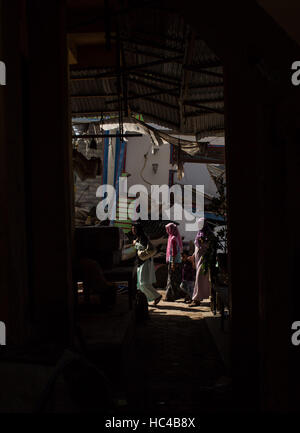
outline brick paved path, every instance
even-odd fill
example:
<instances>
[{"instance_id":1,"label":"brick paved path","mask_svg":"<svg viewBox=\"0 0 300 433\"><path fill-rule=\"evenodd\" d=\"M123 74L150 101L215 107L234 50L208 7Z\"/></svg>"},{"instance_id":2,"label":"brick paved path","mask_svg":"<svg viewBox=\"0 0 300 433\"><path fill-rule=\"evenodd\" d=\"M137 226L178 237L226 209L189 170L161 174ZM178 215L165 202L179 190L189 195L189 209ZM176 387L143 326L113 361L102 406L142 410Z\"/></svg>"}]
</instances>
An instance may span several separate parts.
<instances>
[{"instance_id":1,"label":"brick paved path","mask_svg":"<svg viewBox=\"0 0 300 433\"><path fill-rule=\"evenodd\" d=\"M197 413L202 410L209 411L225 410L228 405L228 388L214 385L227 375L226 371L203 319L203 315L209 311L207 304L203 306L190 308L183 301L183 299L175 302L160 302L157 307L150 306L150 319L144 324L137 326L136 347L136 353L134 363L135 375L134 391L131 397L130 407L137 411L146 411L152 413Z\"/></svg>"}]
</instances>

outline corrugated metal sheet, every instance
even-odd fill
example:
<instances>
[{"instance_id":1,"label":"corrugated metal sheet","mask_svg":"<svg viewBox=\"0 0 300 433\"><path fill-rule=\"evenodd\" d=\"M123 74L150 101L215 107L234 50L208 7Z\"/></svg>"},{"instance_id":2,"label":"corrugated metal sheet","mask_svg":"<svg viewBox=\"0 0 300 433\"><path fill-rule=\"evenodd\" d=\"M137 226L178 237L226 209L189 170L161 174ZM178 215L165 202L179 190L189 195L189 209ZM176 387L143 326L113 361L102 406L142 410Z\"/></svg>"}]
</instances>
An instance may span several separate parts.
<instances>
[{"instance_id":1,"label":"corrugated metal sheet","mask_svg":"<svg viewBox=\"0 0 300 433\"><path fill-rule=\"evenodd\" d=\"M165 14L153 9L147 9L147 13L142 9L136 9L123 16L120 22L120 34L125 55L125 59L127 70L128 105L131 114L143 114L145 121L153 121L158 124L179 131L181 125L181 132L194 134L198 133L199 137L222 134L224 129L223 74L223 69L220 61L203 40L196 37L193 48L192 58L188 67L188 88L184 97L183 113L184 121L180 126L180 90L184 74L182 63L186 44L185 39L188 29L182 18L174 14ZM118 112L119 108L117 90L117 77L111 69L102 70L98 69L89 70L72 70L71 75L71 105L73 116L89 116L111 112ZM180 55L183 58L167 63L139 67L159 60ZM202 70L189 70L194 67Z\"/></svg>"}]
</instances>

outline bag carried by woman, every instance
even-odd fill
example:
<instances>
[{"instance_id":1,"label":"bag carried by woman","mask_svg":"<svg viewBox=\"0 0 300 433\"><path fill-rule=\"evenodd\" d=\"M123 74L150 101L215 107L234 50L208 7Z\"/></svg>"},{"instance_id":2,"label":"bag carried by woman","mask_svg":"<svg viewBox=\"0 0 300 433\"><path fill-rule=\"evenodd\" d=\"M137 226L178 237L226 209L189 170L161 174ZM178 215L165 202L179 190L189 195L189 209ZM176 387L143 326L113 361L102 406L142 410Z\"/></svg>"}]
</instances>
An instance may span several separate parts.
<instances>
[{"instance_id":1,"label":"bag carried by woman","mask_svg":"<svg viewBox=\"0 0 300 433\"><path fill-rule=\"evenodd\" d=\"M156 249L150 241L148 241L147 246L144 250L139 250L137 253L140 260L144 261L154 256L156 256L155 255L157 251Z\"/></svg>"}]
</instances>

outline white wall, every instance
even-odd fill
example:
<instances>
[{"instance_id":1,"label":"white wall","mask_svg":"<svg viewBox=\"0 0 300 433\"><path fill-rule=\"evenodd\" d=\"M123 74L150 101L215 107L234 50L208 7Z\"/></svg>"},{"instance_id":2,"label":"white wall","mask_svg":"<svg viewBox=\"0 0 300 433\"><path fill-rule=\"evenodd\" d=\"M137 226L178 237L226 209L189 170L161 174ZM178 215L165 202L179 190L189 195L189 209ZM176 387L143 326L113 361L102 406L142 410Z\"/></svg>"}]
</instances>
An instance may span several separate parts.
<instances>
[{"instance_id":1,"label":"white wall","mask_svg":"<svg viewBox=\"0 0 300 433\"><path fill-rule=\"evenodd\" d=\"M160 185L164 184L168 185L169 179L169 170L177 167L170 164L170 144L163 144L155 155L151 154L152 143L151 139L147 134L141 137L133 137L129 139L127 143L126 171L132 175L128 178L128 188L133 185L140 184L144 185L150 192L150 185L144 182L140 175L144 162L144 156L149 150L147 163L143 172L143 177L152 184ZM187 185L204 185L204 192L210 195L215 195L216 191L215 185L209 174L206 164L189 163L185 163L184 166L185 175L182 181L178 181L175 173L174 181L180 183ZM186 232L184 222L181 222L179 227L181 235L185 237L185 241L194 239L196 232ZM157 174L153 174L152 163L159 163Z\"/></svg>"},{"instance_id":2,"label":"white wall","mask_svg":"<svg viewBox=\"0 0 300 433\"><path fill-rule=\"evenodd\" d=\"M170 148L169 144L164 144L160 146L158 152L154 155L151 153L152 143L150 136L144 135L141 137L133 137L128 140L127 144L126 167L126 171L132 175L128 179L128 187L135 184L141 184L146 186L150 192L150 185L144 182L140 175L144 162L144 156L149 150L147 163L143 172L143 177L152 184L160 185L164 184L168 185L169 179L169 171L172 167L169 162L170 158ZM154 173L152 167L152 163L159 163L157 174Z\"/></svg>"},{"instance_id":3,"label":"white wall","mask_svg":"<svg viewBox=\"0 0 300 433\"><path fill-rule=\"evenodd\" d=\"M177 178L177 174L174 175L174 182L179 183L185 185L204 185L204 193L213 196L217 193L217 189L215 184L208 171L206 164L194 163L184 163L184 175L183 179L179 181Z\"/></svg>"},{"instance_id":4,"label":"white wall","mask_svg":"<svg viewBox=\"0 0 300 433\"><path fill-rule=\"evenodd\" d=\"M141 184L146 186L149 191L151 186L144 182L140 175L140 173L144 163L144 156L149 150L147 163L143 172L143 178L152 184L160 185L169 183L169 170L177 168L170 164L170 145L166 143L159 147L159 151L154 155L151 153L152 143L150 136L144 135L141 137L133 137L129 139L127 144L126 171L132 175L128 179L128 187L135 184ZM174 182L193 186L198 185L204 185L204 193L214 196L217 191L216 187L207 169L206 164L190 163L184 163L184 178L179 182L175 173L174 178ZM159 163L157 174L154 174L152 168L152 163Z\"/></svg>"}]
</instances>

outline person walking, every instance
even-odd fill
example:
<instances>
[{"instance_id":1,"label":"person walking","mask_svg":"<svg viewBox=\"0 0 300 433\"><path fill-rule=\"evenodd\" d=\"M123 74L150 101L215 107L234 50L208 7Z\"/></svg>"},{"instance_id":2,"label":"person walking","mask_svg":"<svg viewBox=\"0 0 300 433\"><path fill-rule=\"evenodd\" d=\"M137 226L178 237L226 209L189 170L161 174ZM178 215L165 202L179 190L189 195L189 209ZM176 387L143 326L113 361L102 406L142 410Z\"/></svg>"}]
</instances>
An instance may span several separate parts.
<instances>
[{"instance_id":1,"label":"person walking","mask_svg":"<svg viewBox=\"0 0 300 433\"><path fill-rule=\"evenodd\" d=\"M209 245L209 235L210 229L207 223L204 218L200 218L198 222L199 230L195 238L194 242L195 246L194 257L196 269L196 275L195 284L193 292L192 303L188 306L199 306L201 302L205 299L209 298L210 292L209 274L203 269L204 256L208 249Z\"/></svg>"},{"instance_id":2,"label":"person walking","mask_svg":"<svg viewBox=\"0 0 300 433\"><path fill-rule=\"evenodd\" d=\"M144 293L146 295L148 302L154 301L154 305L158 304L162 298L162 297L155 289L152 284L156 282L155 270L152 256L145 260L141 260L138 255L138 251L142 252L146 250L149 244L149 240L144 231L140 222L138 222L132 225L132 232L135 237L133 243L137 251L137 289Z\"/></svg>"},{"instance_id":3,"label":"person walking","mask_svg":"<svg viewBox=\"0 0 300 433\"><path fill-rule=\"evenodd\" d=\"M166 261L168 264L168 276L165 301L174 301L184 296L185 296L180 288L180 285L182 281L182 274L181 253L183 249L182 240L179 231L175 223L170 223L166 225L166 230L168 235L168 239L166 255Z\"/></svg>"},{"instance_id":4,"label":"person walking","mask_svg":"<svg viewBox=\"0 0 300 433\"><path fill-rule=\"evenodd\" d=\"M185 301L188 303L192 302L193 291L195 284L195 275L194 256L189 256L188 251L183 251L182 254L182 282L180 286L182 290L186 293Z\"/></svg>"}]
</instances>

